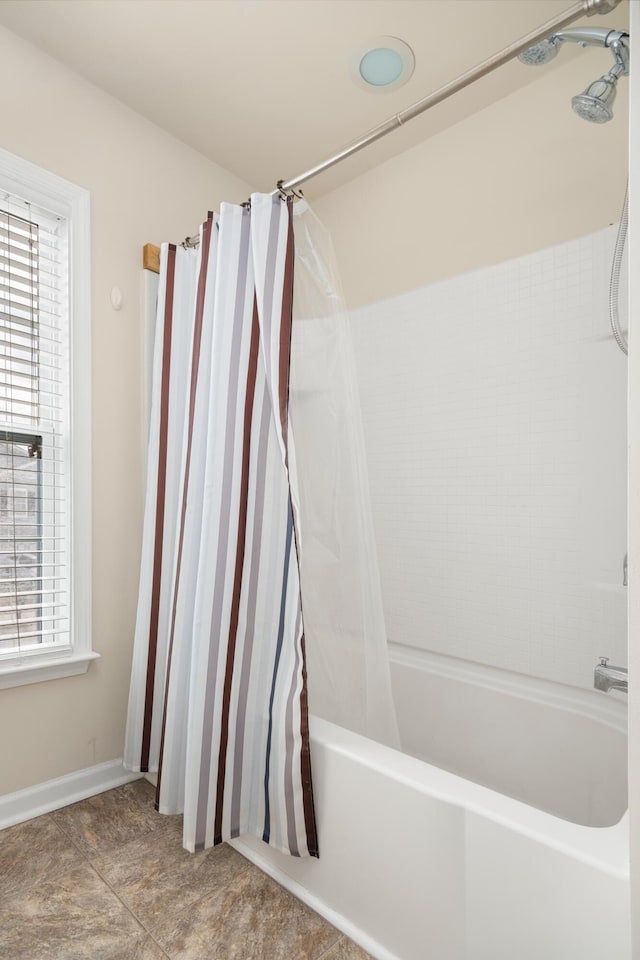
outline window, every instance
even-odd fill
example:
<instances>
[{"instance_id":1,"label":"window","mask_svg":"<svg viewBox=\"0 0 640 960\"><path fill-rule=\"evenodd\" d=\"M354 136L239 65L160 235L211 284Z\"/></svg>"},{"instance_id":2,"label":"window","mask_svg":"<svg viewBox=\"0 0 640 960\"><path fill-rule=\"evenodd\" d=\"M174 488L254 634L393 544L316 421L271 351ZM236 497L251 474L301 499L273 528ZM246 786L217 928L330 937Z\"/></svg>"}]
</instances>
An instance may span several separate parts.
<instances>
[{"instance_id":1,"label":"window","mask_svg":"<svg viewBox=\"0 0 640 960\"><path fill-rule=\"evenodd\" d=\"M92 658L90 610L90 477L89 366L90 362L89 231L88 192L0 150L0 686L11 686L84 672Z\"/></svg>"}]
</instances>

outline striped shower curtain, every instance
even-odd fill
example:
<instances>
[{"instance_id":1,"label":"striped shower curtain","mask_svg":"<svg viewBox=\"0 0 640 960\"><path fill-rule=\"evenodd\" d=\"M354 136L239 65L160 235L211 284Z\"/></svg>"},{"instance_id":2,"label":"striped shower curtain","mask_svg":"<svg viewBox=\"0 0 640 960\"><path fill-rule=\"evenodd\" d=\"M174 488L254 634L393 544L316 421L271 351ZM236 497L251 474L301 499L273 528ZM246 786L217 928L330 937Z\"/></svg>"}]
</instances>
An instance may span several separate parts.
<instances>
[{"instance_id":1,"label":"striped shower curtain","mask_svg":"<svg viewBox=\"0 0 640 960\"><path fill-rule=\"evenodd\" d=\"M293 279L292 203L277 196L254 194L250 208L226 204L202 226L197 251L165 244L162 248L142 565L124 764L133 770L158 772L157 806L161 813L184 812L184 846L193 852L247 832L294 856L318 856L309 751L306 672L298 561L298 505L289 467L288 405Z\"/></svg>"}]
</instances>

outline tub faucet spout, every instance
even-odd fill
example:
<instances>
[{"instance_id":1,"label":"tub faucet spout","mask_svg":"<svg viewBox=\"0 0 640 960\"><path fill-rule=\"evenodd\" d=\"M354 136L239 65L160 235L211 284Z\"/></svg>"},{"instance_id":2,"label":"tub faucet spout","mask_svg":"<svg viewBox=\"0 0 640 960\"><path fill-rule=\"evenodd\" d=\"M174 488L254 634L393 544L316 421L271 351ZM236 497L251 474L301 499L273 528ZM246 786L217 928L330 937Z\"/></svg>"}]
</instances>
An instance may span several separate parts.
<instances>
[{"instance_id":1,"label":"tub faucet spout","mask_svg":"<svg viewBox=\"0 0 640 960\"><path fill-rule=\"evenodd\" d=\"M626 668L608 665L608 658L601 657L599 664L595 667L594 674L594 687L599 690L606 692L612 689L628 692L628 672Z\"/></svg>"}]
</instances>

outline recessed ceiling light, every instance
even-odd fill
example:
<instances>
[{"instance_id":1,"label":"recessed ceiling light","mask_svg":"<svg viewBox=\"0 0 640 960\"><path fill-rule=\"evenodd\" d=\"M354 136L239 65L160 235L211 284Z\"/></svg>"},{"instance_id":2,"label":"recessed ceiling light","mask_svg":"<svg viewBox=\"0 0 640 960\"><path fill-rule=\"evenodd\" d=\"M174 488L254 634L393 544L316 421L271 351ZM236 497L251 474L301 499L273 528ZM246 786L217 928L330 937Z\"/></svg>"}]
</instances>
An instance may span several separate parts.
<instances>
[{"instance_id":1,"label":"recessed ceiling light","mask_svg":"<svg viewBox=\"0 0 640 960\"><path fill-rule=\"evenodd\" d=\"M395 37L381 36L374 38L359 48L350 58L350 68L353 79L360 86L372 92L382 92L395 89L408 81L414 71L415 61L413 52L407 44Z\"/></svg>"}]
</instances>

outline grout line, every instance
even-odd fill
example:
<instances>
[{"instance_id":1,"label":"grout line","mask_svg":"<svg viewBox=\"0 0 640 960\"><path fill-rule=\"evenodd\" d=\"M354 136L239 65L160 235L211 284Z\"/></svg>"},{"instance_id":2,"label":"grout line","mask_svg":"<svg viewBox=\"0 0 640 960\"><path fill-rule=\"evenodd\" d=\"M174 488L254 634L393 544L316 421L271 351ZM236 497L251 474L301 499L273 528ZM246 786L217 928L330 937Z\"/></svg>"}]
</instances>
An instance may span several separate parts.
<instances>
[{"instance_id":1,"label":"grout line","mask_svg":"<svg viewBox=\"0 0 640 960\"><path fill-rule=\"evenodd\" d=\"M335 942L324 952L316 960L325 960L330 957L331 952L337 948L341 941L349 939L344 936L345 935L340 934Z\"/></svg>"},{"instance_id":2,"label":"grout line","mask_svg":"<svg viewBox=\"0 0 640 960\"><path fill-rule=\"evenodd\" d=\"M164 956L171 960L172 958L157 940L152 930L136 913L134 909L101 872L95 861L101 856L97 853L94 858L89 860L89 864L101 880L111 891L127 911L161 951ZM229 889L229 883L219 890L201 894L190 904L184 908L186 912L217 893ZM246 862L237 875L242 876L250 871L254 866L248 859L242 858ZM210 848L208 852L210 856L216 848ZM117 851L117 847L107 852L110 854ZM180 910L180 914L185 911Z\"/></svg>"},{"instance_id":3,"label":"grout line","mask_svg":"<svg viewBox=\"0 0 640 960\"><path fill-rule=\"evenodd\" d=\"M117 855L118 851L140 837L133 837L103 851L91 851L87 853L74 839L73 835L66 830L54 818L56 811L42 815L42 819L49 818L60 832L75 848L80 854L84 863L88 864L100 881L116 898L124 909L135 921L144 935L150 939L167 960L172 960L171 956L159 943L152 932L138 916L125 900L100 871L95 861L104 855ZM239 854L245 862L239 874L244 874L253 870L267 878L299 903L303 902L271 877L263 870L243 855ZM341 941L348 939L336 928L331 924L327 922L336 934L336 938L316 960L330 960L331 954ZM134 796L127 798L140 809L147 810L147 805ZM207 898L208 894L204 894L191 904L190 908ZM123 786L105 792L123 793ZM70 864L69 869L77 868L80 864ZM306 907L311 913L320 916L312 908ZM154 833L153 829L141 833ZM212 854L215 848L208 852Z\"/></svg>"},{"instance_id":4,"label":"grout line","mask_svg":"<svg viewBox=\"0 0 640 960\"><path fill-rule=\"evenodd\" d=\"M90 859L88 854L69 832L55 819L55 813L58 811L52 811L51 813L43 815L43 819L47 816L67 841L71 843L74 848L79 852L84 861L88 861Z\"/></svg>"},{"instance_id":5,"label":"grout line","mask_svg":"<svg viewBox=\"0 0 640 960\"><path fill-rule=\"evenodd\" d=\"M134 919L145 935L149 937L158 948L167 960L171 960L170 956L162 947L155 938L151 932L136 915L126 901L122 898L118 892L106 879L92 862L89 862L89 865L104 885L109 889L129 915Z\"/></svg>"}]
</instances>

